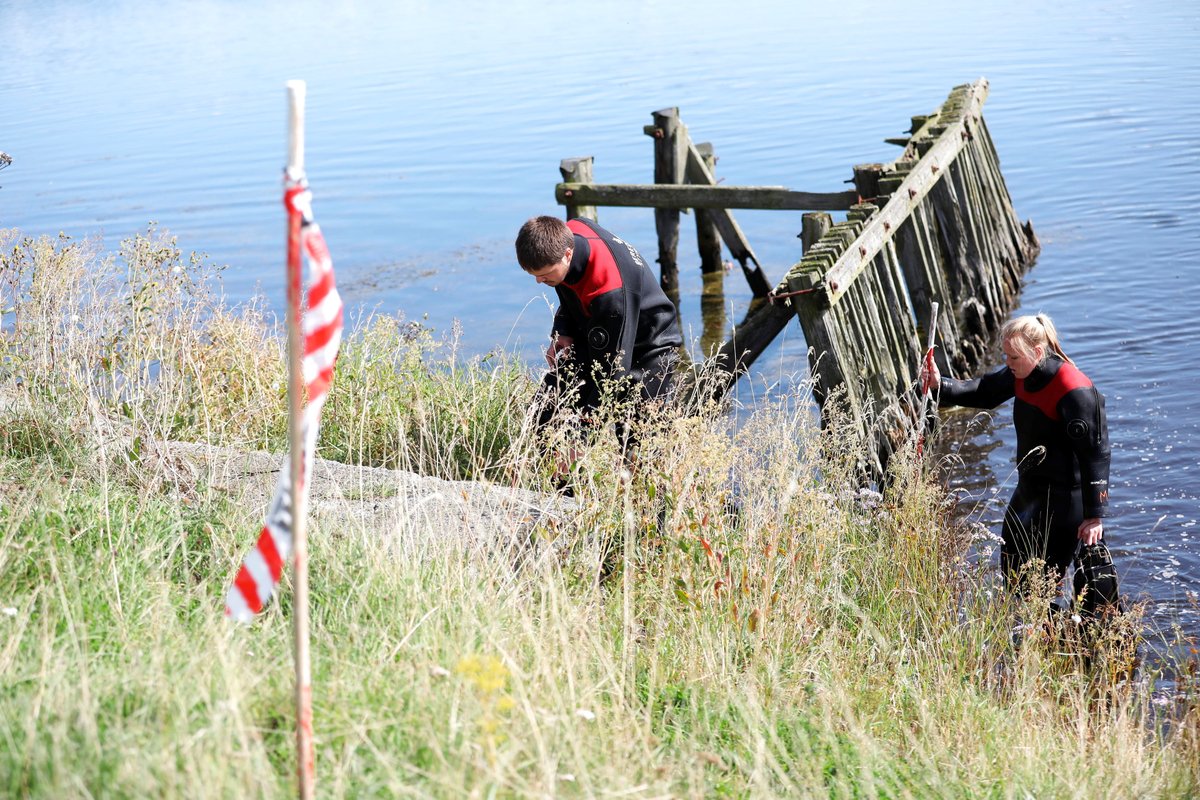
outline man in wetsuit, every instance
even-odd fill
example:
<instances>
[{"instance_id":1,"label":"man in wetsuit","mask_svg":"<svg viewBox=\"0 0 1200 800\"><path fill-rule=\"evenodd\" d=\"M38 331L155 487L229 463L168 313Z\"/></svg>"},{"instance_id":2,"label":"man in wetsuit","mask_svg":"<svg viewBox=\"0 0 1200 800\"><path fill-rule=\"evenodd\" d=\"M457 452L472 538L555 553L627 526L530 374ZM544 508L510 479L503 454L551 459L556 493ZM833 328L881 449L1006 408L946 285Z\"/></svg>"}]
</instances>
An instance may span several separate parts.
<instances>
[{"instance_id":1,"label":"man in wetsuit","mask_svg":"<svg viewBox=\"0 0 1200 800\"><path fill-rule=\"evenodd\" d=\"M963 381L940 377L935 366L927 366L922 374L928 386L939 389L939 404L991 409L1015 397L1013 416L1017 437L1018 483L1004 517L1001 568L1008 579L1016 578L1030 559L1041 558L1055 583L1062 580L1071 562L1077 559L1076 592L1087 585L1083 610L1096 610L1104 605L1115 606L1118 600L1116 574L1103 541L1103 518L1108 516L1108 489L1110 452L1103 396L1062 351L1053 323L1044 314L1016 318L1003 326L1001 337L1007 365L982 377Z\"/></svg>"},{"instance_id":2,"label":"man in wetsuit","mask_svg":"<svg viewBox=\"0 0 1200 800\"><path fill-rule=\"evenodd\" d=\"M628 381L625 392L617 391L618 396L665 400L672 389L674 368L682 342L677 310L634 247L591 221L577 218L565 222L551 215L529 219L520 230L515 243L518 262L537 282L554 288L560 300L551 331L552 342L545 355L551 368L546 377L538 422L541 427L552 418L558 404L567 400L584 413L597 409L605 392L620 388L612 382Z\"/></svg>"}]
</instances>

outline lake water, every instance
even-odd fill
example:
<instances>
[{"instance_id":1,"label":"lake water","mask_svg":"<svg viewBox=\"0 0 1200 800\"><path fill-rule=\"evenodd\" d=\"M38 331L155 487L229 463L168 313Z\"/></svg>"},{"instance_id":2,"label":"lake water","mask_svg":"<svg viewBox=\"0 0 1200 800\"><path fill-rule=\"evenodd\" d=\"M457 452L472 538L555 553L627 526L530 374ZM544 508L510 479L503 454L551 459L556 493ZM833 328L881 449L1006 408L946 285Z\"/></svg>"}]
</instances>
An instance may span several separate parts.
<instances>
[{"instance_id":1,"label":"lake water","mask_svg":"<svg viewBox=\"0 0 1200 800\"><path fill-rule=\"evenodd\" d=\"M985 112L1019 216L1032 219L1044 249L1022 295L1022 311L1044 311L1056 318L1067 350L1107 395L1114 454L1110 541L1127 591L1150 600L1158 628L1200 632L1197 464L1200 218L1194 205L1200 158L1200 10L1186 2L1129 2L887 3L728 2L657 0L584 4L523 0L504 2L73 2L0 2L0 148L15 160L0 176L0 225L32 234L102 235L109 249L153 221L227 269L224 289L234 302L262 291L277 307L282 291L283 236L280 175L285 153L285 80L308 81L307 162L317 206L348 304L421 319L442 332L460 319L467 350L515 349L535 364L551 317L551 301L515 266L511 243L518 225L532 214L561 212L552 199L560 158L592 154L598 182L651 183L653 146L641 131L655 109L677 105L695 140L714 142L724 182L841 191L854 163L891 160L897 151L881 139L904 133L911 115L934 110L953 85L987 76L992 88ZM992 523L1012 484L1010 411L968 442L971 458L955 478ZM800 212L743 211L736 214L772 281L799 258ZM747 402L805 370L803 335L793 324L738 389ZM697 339L701 331L698 265L686 217L680 251L684 324ZM656 252L652 211L601 208L600 221L653 257ZM749 295L739 274L727 279L727 317L739 320Z\"/></svg>"}]
</instances>

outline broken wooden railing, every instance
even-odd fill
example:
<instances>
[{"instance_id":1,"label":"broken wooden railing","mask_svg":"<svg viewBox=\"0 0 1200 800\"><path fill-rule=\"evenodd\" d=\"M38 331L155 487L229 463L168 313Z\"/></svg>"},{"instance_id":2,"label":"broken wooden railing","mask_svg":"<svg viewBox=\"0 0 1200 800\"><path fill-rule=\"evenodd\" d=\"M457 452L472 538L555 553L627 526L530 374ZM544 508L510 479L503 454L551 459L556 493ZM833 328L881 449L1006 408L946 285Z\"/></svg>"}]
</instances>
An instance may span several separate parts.
<instances>
[{"instance_id":1,"label":"broken wooden railing","mask_svg":"<svg viewBox=\"0 0 1200 800\"><path fill-rule=\"evenodd\" d=\"M989 91L986 79L955 88L936 112L911 118L910 136L886 140L904 147L901 156L889 164L864 164L854 167L854 191L815 193L777 187L717 186L710 145L693 145L676 109L659 110L645 132L655 138L655 184L642 186L595 184L591 158L564 160L556 196L570 215L596 218L596 206L639 206L655 208L662 285L676 289L680 209L695 209L702 270L712 272L715 240L722 240L742 266L756 299L744 321L710 357L709 379L697 389L722 395L797 313L807 341L815 395L827 416L835 401L865 441L874 441L874 470L881 470L891 450L903 439L916 416L914 389L921 355L918 342L933 302L940 303L936 358L944 375L969 374L984 365L992 341L1014 302L1022 275L1040 249L1029 223L1022 225L1016 216L981 109ZM773 289L729 209L801 209L804 256ZM846 220L835 222L827 211L846 211Z\"/></svg>"},{"instance_id":2,"label":"broken wooden railing","mask_svg":"<svg viewBox=\"0 0 1200 800\"><path fill-rule=\"evenodd\" d=\"M828 224L828 229L786 275L779 293L796 309L808 344L815 391L822 405L836 395L861 435L876 442L877 468L908 431L918 405L914 394L921 357L918 328L925 329L932 302L939 303L936 358L944 375L967 375L984 366L992 342L1016 299L1022 274L1040 250L1030 225L1017 220L981 110L988 92L988 82L984 80L955 88L935 114L913 118L912 134L901 157L887 165L862 165L854 170L859 194L871 200L852 207L845 222Z\"/></svg>"},{"instance_id":3,"label":"broken wooden railing","mask_svg":"<svg viewBox=\"0 0 1200 800\"><path fill-rule=\"evenodd\" d=\"M856 191L820 192L794 191L781 186L720 186L713 173L715 159L711 143L693 144L676 107L653 112L655 124L643 129L655 142L655 185L594 184L592 157L566 159L559 165L563 180L556 188L556 200L567 208L567 217L580 216L596 221L596 206L650 207L655 209L661 284L668 292L678 291L678 249L681 209L692 209L706 213L697 213L697 240L704 272L713 273L719 271L720 255L714 258L713 241L720 238L740 265L755 296L764 299L773 288L745 236L729 209L845 210L859 199Z\"/></svg>"}]
</instances>

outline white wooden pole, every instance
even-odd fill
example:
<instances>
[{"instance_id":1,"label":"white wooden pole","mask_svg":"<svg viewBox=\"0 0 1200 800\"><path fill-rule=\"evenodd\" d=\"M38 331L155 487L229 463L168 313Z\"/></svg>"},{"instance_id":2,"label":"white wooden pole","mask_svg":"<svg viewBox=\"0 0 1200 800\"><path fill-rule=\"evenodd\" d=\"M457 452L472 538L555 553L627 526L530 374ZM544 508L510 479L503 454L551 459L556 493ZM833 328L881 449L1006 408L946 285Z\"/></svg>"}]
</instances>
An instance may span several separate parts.
<instances>
[{"instance_id":1,"label":"white wooden pole","mask_svg":"<svg viewBox=\"0 0 1200 800\"><path fill-rule=\"evenodd\" d=\"M296 215L288 213L287 314L289 381L289 431L294 567L294 643L298 795L303 800L311 800L315 793L315 756L313 735L308 593L307 546L307 501L303 485L305 457L302 424L304 394L305 390L302 371L303 341L300 326L303 297L302 257L300 239L300 221ZM305 81L293 80L286 83L289 109L289 127L287 173L289 178L302 178L304 170L304 121L306 86Z\"/></svg>"},{"instance_id":2,"label":"white wooden pole","mask_svg":"<svg viewBox=\"0 0 1200 800\"><path fill-rule=\"evenodd\" d=\"M933 300L931 303L930 320L927 339L926 354L934 348L936 332L938 325L939 302Z\"/></svg>"}]
</instances>

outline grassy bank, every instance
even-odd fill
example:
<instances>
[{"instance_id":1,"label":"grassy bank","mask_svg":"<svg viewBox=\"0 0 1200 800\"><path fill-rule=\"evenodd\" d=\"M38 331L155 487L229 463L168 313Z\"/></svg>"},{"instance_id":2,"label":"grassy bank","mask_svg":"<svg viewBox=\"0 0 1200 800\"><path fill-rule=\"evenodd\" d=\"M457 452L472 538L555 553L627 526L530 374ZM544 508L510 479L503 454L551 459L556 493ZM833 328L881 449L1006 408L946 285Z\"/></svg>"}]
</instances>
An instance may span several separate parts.
<instances>
[{"instance_id":1,"label":"grassy bank","mask_svg":"<svg viewBox=\"0 0 1200 800\"><path fill-rule=\"evenodd\" d=\"M970 533L956 527L941 489L904 464L884 497L857 492L849 479L855 457L802 413L764 405L737 431L717 412L651 420L632 476L623 476L608 442L588 446L576 481L577 511L532 533L561 543L555 558L514 560L509 553L431 548L420 559L397 553L385 531L316 525L311 533L314 696L321 796L1183 797L1200 793L1200 706L1154 711L1146 681L1125 681L1126 653L1102 642L1087 664L1071 641L1038 626L1017 650L1009 633L1015 621L1040 622L1042 605L988 599L988 570L964 563ZM280 336L254 308L226 309L212 293L209 270L152 231L109 259L71 241L8 242L0 250L5 316L0 445L0 794L16 796L286 796L293 793L289 587L253 627L230 626L220 614L227 583L261 523L262 508L247 507L226 487L165 482L142 454L150 439L175 438L246 448L282 449L285 424ZM346 345L322 432L321 455L340 460L543 490L549 478L523 418L534 386L526 370L505 355L464 359L449 341L386 317L361 323Z\"/></svg>"}]
</instances>

